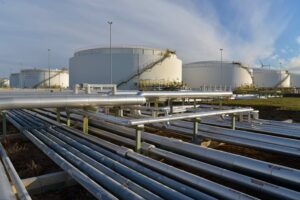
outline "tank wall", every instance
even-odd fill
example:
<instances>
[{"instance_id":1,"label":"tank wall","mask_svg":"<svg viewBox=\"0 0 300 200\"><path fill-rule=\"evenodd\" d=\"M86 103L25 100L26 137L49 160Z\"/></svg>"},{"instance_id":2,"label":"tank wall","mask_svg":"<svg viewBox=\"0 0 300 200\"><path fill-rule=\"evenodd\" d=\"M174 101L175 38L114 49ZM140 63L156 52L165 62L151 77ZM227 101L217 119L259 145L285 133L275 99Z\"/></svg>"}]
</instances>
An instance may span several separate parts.
<instances>
[{"instance_id":1,"label":"tank wall","mask_svg":"<svg viewBox=\"0 0 300 200\"><path fill-rule=\"evenodd\" d=\"M254 69L254 83L256 87L290 87L290 76L288 72L284 71L277 70L259 69Z\"/></svg>"},{"instance_id":2,"label":"tank wall","mask_svg":"<svg viewBox=\"0 0 300 200\"><path fill-rule=\"evenodd\" d=\"M220 62L201 62L197 63L188 64L184 65L182 75L183 73L183 82L189 87L196 89L202 86L223 86L230 87L233 89L242 85L249 85L253 84L252 80L251 75L246 69L242 68L237 64L229 63L222 63L222 68Z\"/></svg>"},{"instance_id":3,"label":"tank wall","mask_svg":"<svg viewBox=\"0 0 300 200\"><path fill-rule=\"evenodd\" d=\"M32 88L37 86L38 84L38 87L49 87L49 71L45 70L25 70L20 72L20 87L23 88ZM50 72L50 78L51 76L50 83L51 87L58 87L67 88L69 85L69 76L68 72L62 72L59 70L53 70L51 71Z\"/></svg>"},{"instance_id":4,"label":"tank wall","mask_svg":"<svg viewBox=\"0 0 300 200\"><path fill-rule=\"evenodd\" d=\"M84 83L110 83L110 57L109 48L101 48L99 49L84 50L75 53L73 57L69 61L70 81L70 85L72 88L75 84ZM163 57L165 51L154 49L132 48L112 48L112 61L113 83L117 84L128 79L131 76L151 63L152 63ZM175 57L167 58L164 62L160 63L152 69L145 72L139 77L135 78L120 87L123 89L137 89L137 87L139 80L144 80L148 79L152 80L156 79L175 80L181 81L181 61Z\"/></svg>"},{"instance_id":5,"label":"tank wall","mask_svg":"<svg viewBox=\"0 0 300 200\"><path fill-rule=\"evenodd\" d=\"M20 74L19 73L17 74L11 74L10 77L10 87L15 88L19 88L20 86Z\"/></svg>"},{"instance_id":6,"label":"tank wall","mask_svg":"<svg viewBox=\"0 0 300 200\"><path fill-rule=\"evenodd\" d=\"M162 62L158 64L154 67L151 69L144 72L139 78L141 81L146 80L159 80L164 83L173 82L181 82L182 80L182 61L178 59L177 59L176 55L172 55L172 56L166 59Z\"/></svg>"},{"instance_id":7,"label":"tank wall","mask_svg":"<svg viewBox=\"0 0 300 200\"><path fill-rule=\"evenodd\" d=\"M300 74L292 74L290 75L291 87L293 87L300 88Z\"/></svg>"}]
</instances>

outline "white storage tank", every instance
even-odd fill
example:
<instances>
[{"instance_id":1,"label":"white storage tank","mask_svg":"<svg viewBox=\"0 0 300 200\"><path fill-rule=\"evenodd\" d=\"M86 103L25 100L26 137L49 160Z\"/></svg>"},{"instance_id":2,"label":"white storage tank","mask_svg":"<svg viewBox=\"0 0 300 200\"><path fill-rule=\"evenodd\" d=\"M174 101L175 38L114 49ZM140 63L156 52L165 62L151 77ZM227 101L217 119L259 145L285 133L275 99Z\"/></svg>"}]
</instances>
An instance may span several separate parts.
<instances>
[{"instance_id":1,"label":"white storage tank","mask_svg":"<svg viewBox=\"0 0 300 200\"><path fill-rule=\"evenodd\" d=\"M134 47L131 46L127 47L114 47L111 49L112 57L112 83L117 84L119 88L126 89L137 89L142 85L147 85L158 84L165 85L174 83L181 83L182 79L182 62L176 56L175 52L169 50L143 47ZM74 56L69 61L70 81L70 85L72 88L75 84L86 83L95 83L93 84L101 83L105 84L111 83L110 52L110 48L104 47L96 48L80 50L74 53Z\"/></svg>"},{"instance_id":2,"label":"white storage tank","mask_svg":"<svg viewBox=\"0 0 300 200\"><path fill-rule=\"evenodd\" d=\"M269 69L257 68L253 68L254 85L259 88L271 88L275 87L284 88L290 87L290 75L288 71L286 70L279 70Z\"/></svg>"},{"instance_id":3,"label":"white storage tank","mask_svg":"<svg viewBox=\"0 0 300 200\"><path fill-rule=\"evenodd\" d=\"M293 87L300 88L300 74L295 73L291 73L290 75L291 87Z\"/></svg>"},{"instance_id":4,"label":"white storage tank","mask_svg":"<svg viewBox=\"0 0 300 200\"><path fill-rule=\"evenodd\" d=\"M51 69L50 72L50 76L49 74L49 70L41 68L42 69L38 69L34 68L36 69L27 69L21 70L20 75L20 87L23 88L48 88L49 86L49 78L50 80L50 86L53 88L65 88L69 87L69 74L67 70L63 69Z\"/></svg>"},{"instance_id":5,"label":"white storage tank","mask_svg":"<svg viewBox=\"0 0 300 200\"><path fill-rule=\"evenodd\" d=\"M9 87L10 85L10 80L7 78L0 78L0 87L5 88Z\"/></svg>"},{"instance_id":6,"label":"white storage tank","mask_svg":"<svg viewBox=\"0 0 300 200\"><path fill-rule=\"evenodd\" d=\"M13 88L20 88L20 73L12 73L11 75L10 73L10 79L9 77L10 81L10 87Z\"/></svg>"},{"instance_id":7,"label":"white storage tank","mask_svg":"<svg viewBox=\"0 0 300 200\"><path fill-rule=\"evenodd\" d=\"M252 85L253 83L252 70L246 66L239 62L219 61L199 61L201 62L196 62L183 65L183 82L189 87L193 89L198 89L205 86L210 87L214 87L229 88L233 89L241 86Z\"/></svg>"}]
</instances>

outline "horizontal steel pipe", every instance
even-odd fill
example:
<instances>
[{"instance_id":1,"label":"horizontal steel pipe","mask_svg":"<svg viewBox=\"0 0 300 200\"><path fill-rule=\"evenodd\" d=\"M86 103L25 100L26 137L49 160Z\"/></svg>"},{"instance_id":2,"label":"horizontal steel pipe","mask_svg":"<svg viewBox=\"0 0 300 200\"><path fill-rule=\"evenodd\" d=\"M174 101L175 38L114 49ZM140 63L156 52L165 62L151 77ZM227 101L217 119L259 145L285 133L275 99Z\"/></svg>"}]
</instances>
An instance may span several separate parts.
<instances>
[{"instance_id":1,"label":"horizontal steel pipe","mask_svg":"<svg viewBox=\"0 0 300 200\"><path fill-rule=\"evenodd\" d=\"M205 117L214 116L218 115L229 114L244 113L253 111L253 109L251 108L240 108L238 109L222 110L208 111L193 113L185 113L167 116L161 117L150 117L138 119L128 119L119 117L115 117L113 116L100 113L97 113L87 112L90 116L104 120L126 126L134 126L147 124L163 122L167 122L176 120L189 119ZM77 114L83 114L83 112L79 110L75 110L71 111Z\"/></svg>"},{"instance_id":2,"label":"horizontal steel pipe","mask_svg":"<svg viewBox=\"0 0 300 200\"><path fill-rule=\"evenodd\" d=\"M12 190L11 185L8 178L6 174L6 172L0 158L0 199L7 200L16 200L16 198Z\"/></svg>"},{"instance_id":3,"label":"horizontal steel pipe","mask_svg":"<svg viewBox=\"0 0 300 200\"><path fill-rule=\"evenodd\" d=\"M10 115L7 117L10 122L18 128L20 128L19 130L33 143L52 160L65 171L80 184L90 192L91 192L92 195L98 199L103 199L107 200L118 199L115 197L98 184L91 179L86 175L72 165L54 151L51 149L31 133L27 130L23 130L23 125L27 125L26 124L22 124L20 119L15 116L12 116L12 114L8 114Z\"/></svg>"},{"instance_id":4,"label":"horizontal steel pipe","mask_svg":"<svg viewBox=\"0 0 300 200\"><path fill-rule=\"evenodd\" d=\"M146 102L146 98L139 96L75 96L77 95L69 96L64 96L44 97L40 97L38 96L24 97L0 98L0 110L14 109L21 108L47 108L74 107L97 106L104 106L125 105L133 105L142 104Z\"/></svg>"},{"instance_id":5,"label":"horizontal steel pipe","mask_svg":"<svg viewBox=\"0 0 300 200\"><path fill-rule=\"evenodd\" d=\"M133 178L140 185L142 185L147 188L150 187L156 193L163 195L164 198L168 198L172 197L176 198L180 197L181 200L185 198L179 193L175 191L171 192L172 190L167 193L168 189L164 186L154 187L157 183L149 181L145 176L141 176L141 178L138 182L137 175L131 176L137 172L125 170L126 168L117 167L119 164L115 162L109 164L109 158L101 157L93 150L89 149L94 144L88 143L86 147L79 145L76 141L84 142L86 142L81 139L77 137L75 142L74 140L67 139L64 135L68 135L68 137L75 137L63 130L59 130L59 132L55 132L51 131L51 133L55 133L56 136L60 136L60 138L72 143L69 144L75 145L81 151L86 153L90 156L92 155L98 157L100 162L104 162L109 167L116 170L126 176ZM186 186L169 179L149 170L144 167L141 173L145 173L152 178L156 179L159 181L179 190L179 191L187 194L195 199L214 199L200 192L194 190ZM127 164L132 162L126 160L122 160ZM39 119L32 119L30 120L35 122ZM135 164L132 166L136 167L139 165ZM109 157L113 157L113 155L109 155ZM164 190L164 193L159 192ZM53 123L57 124L54 120ZM32 113L30 110L28 113ZM80 133L81 137L83 135ZM137 168L141 169L142 167ZM25 115L24 118L26 119ZM64 134L60 133L63 132Z\"/></svg>"},{"instance_id":6,"label":"horizontal steel pipe","mask_svg":"<svg viewBox=\"0 0 300 200\"><path fill-rule=\"evenodd\" d=\"M244 138L236 136L232 136L227 134L217 133L205 132L207 131L200 130L197 134L198 137L205 139L213 140L221 142L243 146L267 151L276 153L283 154L296 157L300 157L300 148L295 148L287 146L284 146L267 142L251 139ZM168 126L167 125L166 130L170 130L179 133L192 137L193 136L193 132L191 128L178 127L174 126ZM160 124L156 124L151 126L151 127L158 128L158 129L165 128L165 126ZM270 142L272 142L271 139Z\"/></svg>"},{"instance_id":7,"label":"horizontal steel pipe","mask_svg":"<svg viewBox=\"0 0 300 200\"><path fill-rule=\"evenodd\" d=\"M212 165L177 154L161 149L155 147L149 144L143 143L142 147L144 152L150 153L152 155L156 155L180 164L199 171L202 172L211 174L223 179L228 180L236 184L247 187L252 189L258 193L265 193L273 197L284 199L290 199L297 200L300 194L300 193L286 188L271 184L267 182L263 181L247 176L228 170ZM129 146L134 147L135 143L134 140L123 137L116 134L109 133L95 128L91 127L91 131L95 134L99 135L102 138L108 138Z\"/></svg>"},{"instance_id":8,"label":"horizontal steel pipe","mask_svg":"<svg viewBox=\"0 0 300 200\"><path fill-rule=\"evenodd\" d=\"M88 153L84 154L84 153L79 150L63 141L62 139L56 136L61 135L59 136L63 135L61 134L55 130L51 129L48 129L48 133L47 131L41 131L42 133L52 140L83 160L105 174L113 179L119 183L123 185L126 185L126 187L146 199L150 199L157 200L161 199L161 198L154 194L148 191L129 179L126 178L117 173L110 168L109 168L93 159L92 158ZM99 155L99 153L95 152L91 152L91 153ZM101 155L101 159L105 159L103 155ZM81 146L79 143L77 145Z\"/></svg>"},{"instance_id":9,"label":"horizontal steel pipe","mask_svg":"<svg viewBox=\"0 0 300 200\"><path fill-rule=\"evenodd\" d=\"M134 193L116 181L107 176L103 173L102 172L97 170L92 166L64 148L62 147L57 143L45 136L45 131L43 135L40 131L33 130L34 135L42 141L61 155L67 160L82 171L84 172L91 177L101 185L112 193L117 197L123 199L142 199L140 196Z\"/></svg>"},{"instance_id":10,"label":"horizontal steel pipe","mask_svg":"<svg viewBox=\"0 0 300 200\"><path fill-rule=\"evenodd\" d=\"M11 161L7 155L5 150L1 143L0 144L0 155L2 159L4 165L11 179L17 190L17 194L20 200L31 200L31 198L26 189L20 178L13 165Z\"/></svg>"},{"instance_id":11,"label":"horizontal steel pipe","mask_svg":"<svg viewBox=\"0 0 300 200\"><path fill-rule=\"evenodd\" d=\"M230 153L212 149L206 148L178 140L144 132L143 132L142 136L142 140L149 142L165 149L170 150L174 152L194 158L216 165L237 171L247 174L266 178L279 181L282 185L293 187L300 188L300 172L299 170L254 159ZM123 127L116 125L105 123L98 120L91 120L91 125L98 127L104 128L106 130L114 131L119 134L129 136L134 138L134 129Z\"/></svg>"},{"instance_id":12,"label":"horizontal steel pipe","mask_svg":"<svg viewBox=\"0 0 300 200\"><path fill-rule=\"evenodd\" d=\"M230 97L234 94L231 92L206 92L188 91L142 91L144 92L139 92L138 95L143 96L147 98L207 98L226 97Z\"/></svg>"},{"instance_id":13,"label":"horizontal steel pipe","mask_svg":"<svg viewBox=\"0 0 300 200\"><path fill-rule=\"evenodd\" d=\"M198 129L200 131L209 132L215 134L220 134L229 136L242 138L246 139L259 141L274 144L290 147L296 148L300 148L300 141L295 139L285 138L263 134L248 131L236 130L231 130L231 129L214 126L203 124L200 125ZM181 127L191 129L192 127L192 122L182 121L178 122L172 122L172 125L179 127Z\"/></svg>"}]
</instances>

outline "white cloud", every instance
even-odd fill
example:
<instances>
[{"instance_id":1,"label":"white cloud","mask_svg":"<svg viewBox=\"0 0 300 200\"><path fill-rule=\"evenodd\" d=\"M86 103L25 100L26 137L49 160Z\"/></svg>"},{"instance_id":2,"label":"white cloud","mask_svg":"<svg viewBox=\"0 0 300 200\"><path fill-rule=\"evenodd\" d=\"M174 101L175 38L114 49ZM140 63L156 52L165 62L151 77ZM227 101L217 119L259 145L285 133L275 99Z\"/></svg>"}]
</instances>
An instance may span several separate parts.
<instances>
[{"instance_id":1,"label":"white cloud","mask_svg":"<svg viewBox=\"0 0 300 200\"><path fill-rule=\"evenodd\" d=\"M246 1L232 0L228 4L237 17L225 19L231 21L232 26L228 26L221 23L223 16L210 1L173 1L157 0L153 1L141 0L137 1L129 0L118 1L94 0L39 1L32 0L28 1L17 0L15 1L7 1L0 6L0 31L2 35L0 39L1 46L0 53L0 58L26 63L36 66L46 65L47 61L47 49L52 48L52 65L68 65L68 58L72 56L74 50L83 47L98 45L108 45L109 36L107 20L113 20L113 44L124 44L143 45L176 49L178 55L185 62L212 59L219 59L219 49L223 47L224 59L238 60L252 64L259 58L264 58L273 55L274 44L286 26L289 20L284 11L274 16L274 10L270 1L250 0ZM21 66L10 65L15 70ZM0 68L7 66L0 63ZM2 72L9 73L5 68Z\"/></svg>"}]
</instances>

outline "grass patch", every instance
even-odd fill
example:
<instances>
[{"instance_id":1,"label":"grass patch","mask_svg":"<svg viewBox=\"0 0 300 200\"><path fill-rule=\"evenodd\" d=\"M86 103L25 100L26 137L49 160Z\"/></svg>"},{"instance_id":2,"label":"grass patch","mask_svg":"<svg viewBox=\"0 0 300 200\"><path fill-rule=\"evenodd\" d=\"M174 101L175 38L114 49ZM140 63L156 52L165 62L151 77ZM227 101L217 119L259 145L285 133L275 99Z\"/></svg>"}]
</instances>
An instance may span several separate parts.
<instances>
[{"instance_id":1,"label":"grass patch","mask_svg":"<svg viewBox=\"0 0 300 200\"><path fill-rule=\"evenodd\" d=\"M287 110L300 111L300 98L286 97L282 97L284 98L278 98L258 99L248 99L228 100L224 100L223 103L224 105L228 105L247 106L257 106L276 107L285 110ZM214 102L212 103L218 104L218 102Z\"/></svg>"}]
</instances>

